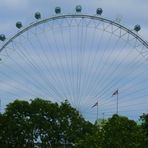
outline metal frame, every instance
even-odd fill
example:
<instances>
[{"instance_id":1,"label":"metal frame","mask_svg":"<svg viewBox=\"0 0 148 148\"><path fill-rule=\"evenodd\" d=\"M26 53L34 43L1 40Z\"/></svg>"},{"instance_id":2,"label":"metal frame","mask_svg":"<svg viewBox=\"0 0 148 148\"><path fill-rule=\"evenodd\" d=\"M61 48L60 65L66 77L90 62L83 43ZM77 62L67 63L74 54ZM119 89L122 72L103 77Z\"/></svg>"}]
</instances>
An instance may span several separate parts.
<instances>
[{"instance_id":1,"label":"metal frame","mask_svg":"<svg viewBox=\"0 0 148 148\"><path fill-rule=\"evenodd\" d=\"M104 18L100 16L85 15L83 14L70 14L66 15L59 15L47 18L33 23L26 27L22 30L17 33L13 36L7 41L4 44L0 49L0 52L10 43L16 38L20 35L32 28L41 24L54 20L68 18L86 18L94 20L98 20L104 22L115 26L123 30L128 33L134 37L142 44L148 49L148 42L147 42L141 38L138 34L134 32L122 25L114 21Z\"/></svg>"}]
</instances>

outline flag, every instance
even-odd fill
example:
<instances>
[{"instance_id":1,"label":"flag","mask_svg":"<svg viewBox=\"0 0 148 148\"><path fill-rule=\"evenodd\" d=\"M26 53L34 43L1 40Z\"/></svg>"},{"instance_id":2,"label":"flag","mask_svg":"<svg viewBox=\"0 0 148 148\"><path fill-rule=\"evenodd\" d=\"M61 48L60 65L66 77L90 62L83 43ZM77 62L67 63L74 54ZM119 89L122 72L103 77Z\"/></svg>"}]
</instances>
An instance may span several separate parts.
<instances>
[{"instance_id":1,"label":"flag","mask_svg":"<svg viewBox=\"0 0 148 148\"><path fill-rule=\"evenodd\" d=\"M96 106L98 106L98 101L91 107L92 108Z\"/></svg>"},{"instance_id":2,"label":"flag","mask_svg":"<svg viewBox=\"0 0 148 148\"><path fill-rule=\"evenodd\" d=\"M118 88L112 95L112 96L117 95L118 95Z\"/></svg>"}]
</instances>

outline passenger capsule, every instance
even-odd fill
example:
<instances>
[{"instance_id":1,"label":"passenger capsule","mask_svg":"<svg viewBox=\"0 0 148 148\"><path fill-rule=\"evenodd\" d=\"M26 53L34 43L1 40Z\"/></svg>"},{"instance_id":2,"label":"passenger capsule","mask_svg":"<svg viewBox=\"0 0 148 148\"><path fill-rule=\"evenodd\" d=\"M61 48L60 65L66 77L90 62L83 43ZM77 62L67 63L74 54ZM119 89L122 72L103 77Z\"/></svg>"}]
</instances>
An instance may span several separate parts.
<instances>
[{"instance_id":1,"label":"passenger capsule","mask_svg":"<svg viewBox=\"0 0 148 148\"><path fill-rule=\"evenodd\" d=\"M96 11L97 16L98 15L101 15L103 11L102 8L98 8Z\"/></svg>"},{"instance_id":2,"label":"passenger capsule","mask_svg":"<svg viewBox=\"0 0 148 148\"><path fill-rule=\"evenodd\" d=\"M4 34L1 34L0 36L0 40L3 41L5 41L6 38Z\"/></svg>"},{"instance_id":3,"label":"passenger capsule","mask_svg":"<svg viewBox=\"0 0 148 148\"><path fill-rule=\"evenodd\" d=\"M62 13L61 12L61 8L60 7L56 7L55 9L55 13L58 14Z\"/></svg>"},{"instance_id":4,"label":"passenger capsule","mask_svg":"<svg viewBox=\"0 0 148 148\"><path fill-rule=\"evenodd\" d=\"M81 5L77 5L76 8L76 12L81 12L82 10L82 9Z\"/></svg>"},{"instance_id":5,"label":"passenger capsule","mask_svg":"<svg viewBox=\"0 0 148 148\"><path fill-rule=\"evenodd\" d=\"M136 32L140 31L141 28L140 25L136 24L138 25L135 25L134 29Z\"/></svg>"},{"instance_id":6,"label":"passenger capsule","mask_svg":"<svg viewBox=\"0 0 148 148\"><path fill-rule=\"evenodd\" d=\"M19 29L23 27L21 26L23 26L21 22L17 22L16 25L16 27Z\"/></svg>"},{"instance_id":7,"label":"passenger capsule","mask_svg":"<svg viewBox=\"0 0 148 148\"><path fill-rule=\"evenodd\" d=\"M34 16L36 19L41 19L41 15L40 12L36 12Z\"/></svg>"}]
</instances>

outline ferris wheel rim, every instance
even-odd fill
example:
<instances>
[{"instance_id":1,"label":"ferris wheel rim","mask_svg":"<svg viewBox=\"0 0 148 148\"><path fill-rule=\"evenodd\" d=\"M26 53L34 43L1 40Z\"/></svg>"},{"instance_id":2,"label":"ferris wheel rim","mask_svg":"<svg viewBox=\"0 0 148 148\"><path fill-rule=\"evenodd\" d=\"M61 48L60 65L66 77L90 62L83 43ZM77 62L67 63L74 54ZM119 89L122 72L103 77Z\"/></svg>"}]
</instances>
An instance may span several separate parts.
<instances>
[{"instance_id":1,"label":"ferris wheel rim","mask_svg":"<svg viewBox=\"0 0 148 148\"><path fill-rule=\"evenodd\" d=\"M26 32L34 27L35 27L42 24L46 23L50 21L61 19L70 18L86 18L94 20L96 20L110 24L125 31L127 33L131 35L135 38L143 45L148 49L148 42L147 42L143 39L135 32L134 32L123 25L107 18L106 18L96 15L79 14L64 14L62 15L58 15L42 19L42 20L37 21L30 24L26 27L25 27L14 35L8 40L4 43L0 49L0 52L6 48L9 43L10 43L25 32Z\"/></svg>"},{"instance_id":2,"label":"ferris wheel rim","mask_svg":"<svg viewBox=\"0 0 148 148\"><path fill-rule=\"evenodd\" d=\"M63 19L69 19L69 20L73 18L74 19L78 19L82 20L83 18L93 22L93 20L97 22L98 20L98 22L112 27L117 26L117 30L125 31L126 34L131 35L132 38L141 44L141 45L146 47L147 50L148 48L148 42L144 41L136 32L129 29L119 23L115 22L115 21L104 18L99 15L92 16L92 15L73 14L70 15L58 15L47 18L46 18L36 21L21 29L10 38L9 41L7 38L6 42L2 42L4 43L3 46L0 47L0 53L3 49L6 50L8 48L12 41L12 45L14 40L14 43L19 38L26 33L30 32L36 27L40 27L40 25L45 25L51 22L51 23L55 20L60 20L67 21ZM110 100L105 101L105 103L103 102L105 104L109 104L109 102ZM95 95L95 98L100 95L100 93L99 91L96 97ZM103 87L103 92L104 94L104 90L106 83ZM112 32L108 32L110 33L114 35ZM72 101L70 97L70 100L72 103L73 99ZM94 26L91 28L95 29ZM102 33L104 30L103 29L102 27ZM60 26L58 26L62 28L59 29L62 29L63 28ZM115 39L117 40L116 37ZM102 64L101 67L102 69ZM76 104L75 101L74 103ZM88 99L87 97L86 99ZM120 36L119 37L120 39ZM120 90L120 87L119 88ZM105 91L106 93L106 90Z\"/></svg>"}]
</instances>

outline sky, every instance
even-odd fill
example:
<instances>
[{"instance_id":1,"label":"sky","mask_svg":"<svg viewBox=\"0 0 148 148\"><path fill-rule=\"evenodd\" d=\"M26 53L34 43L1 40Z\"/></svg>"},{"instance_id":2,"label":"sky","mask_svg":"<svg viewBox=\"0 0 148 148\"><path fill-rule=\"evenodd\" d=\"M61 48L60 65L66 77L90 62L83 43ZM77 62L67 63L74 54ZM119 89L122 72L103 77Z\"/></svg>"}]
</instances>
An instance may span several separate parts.
<instances>
[{"instance_id":1,"label":"sky","mask_svg":"<svg viewBox=\"0 0 148 148\"><path fill-rule=\"evenodd\" d=\"M147 89L148 82L141 83L147 79L147 73L139 73L148 67L142 57L138 57L139 63L137 64L135 59L137 56L137 52L133 52L127 59L126 56L127 52L130 51L131 46L127 45L121 40L116 44L117 39L113 38L111 42L106 40L109 38L106 32L100 44L102 51L96 53L97 39L97 32L99 35L99 32L88 29L89 37L86 39L84 33L79 36L76 36L76 28L71 32L73 41L77 39L77 37L85 39L85 43L82 39L82 45L79 41L71 43L73 49L84 47L87 41L88 49L86 48L83 64L79 66L84 70L82 75L84 78L82 88L87 87L81 95L82 96L73 95L78 93L75 88L76 84L71 85L71 77L66 75L66 80L64 71L65 67L69 67L76 64L74 62L70 64L65 62L70 60L70 54L66 60L65 59L64 51L67 54L64 44L68 46L70 41L69 30L64 29L61 31L65 31L64 38L58 25L57 28L53 35L56 38L61 37L58 42L51 37L49 37L52 49L55 48L55 41L58 45L56 46L63 46L63 52L58 53L58 49L53 51L53 55L61 60L54 63L55 59L49 55L51 51L47 52L50 59L51 66L48 68L52 69L52 73L53 77L49 77L49 81L57 87L57 89L66 94L66 89L64 89L64 83L69 88L73 88L75 91L73 92L69 89L68 97L73 96L70 100L73 105L77 107L88 120L94 121L96 117L96 109L89 109L99 99L95 96L98 90L101 86L105 87L106 78L111 82L110 85L114 85L110 79L115 77L117 81L122 78L126 73L128 76L125 81L120 83L121 85L116 85L104 95L100 105L107 104L100 109L99 116L102 117L102 113L105 112L107 117L115 111L115 106L116 102L111 96L112 92L121 87L121 91L125 92L125 94L121 95L121 109L127 113L124 114L130 116L130 108L136 112L135 114L139 115L138 113L142 108L146 109L148 107L147 103L145 103L139 107L136 105L147 101L146 92L142 92L136 95L137 90ZM116 20L116 18L121 18L121 24L132 30L136 24L140 24L141 28L139 34L144 40L148 41L148 22L147 18L148 14L147 7L148 9L148 0L72 0L5 0L1 0L0 9L0 34L5 34L7 38L9 38L19 31L15 26L16 21L22 21L24 27L35 21L33 17L35 12L39 11L42 15L42 18L46 18L50 16L54 16L54 9L56 6L60 6L62 10L62 14L74 14L76 5L82 5L82 14L86 14L95 15L96 9L101 7L104 11L102 16L111 20ZM30 79L32 75L32 80L28 80L31 84L33 80L38 80L41 86L46 81L48 70L47 72L46 66L48 66L46 59L42 58L46 56L40 51L41 44L35 42L37 38L30 33L30 38L33 43L31 48L27 40L23 40L23 36L19 39L14 44L10 44L10 48L14 49L8 53L29 72ZM12 87L14 86L12 78L19 80L25 84L29 77L25 76L29 73L23 73L15 63L12 63L9 57L3 59L8 62L4 62L1 68L8 76L9 78L1 77L1 91L5 91L7 89L12 92L16 91L17 94L21 90L16 90ZM30 49L26 52L30 53L29 58L33 60L32 62L40 67L45 76L44 81L39 80L40 75L35 76L31 66L29 67L18 55L14 54L15 48L20 49L25 49L23 48ZM101 61L100 70L103 64L107 66L100 72L95 70L96 64L91 70L91 66L86 64L89 58L89 55L93 56L95 61L99 63L99 59L103 53L107 56ZM114 73L113 71L107 72L112 63L115 69L121 61L123 65L119 67L118 73L110 78L109 75ZM12 100L12 95L8 96L2 102L3 107ZM88 69L91 74L92 80L89 78L90 85L86 84L87 76L85 73ZM85 97L85 93L93 87L93 84L97 89L92 90L92 95L88 94ZM38 93L35 85L33 88L33 85L28 85L28 88L33 91ZM105 44L112 47L115 46L114 51L106 52L110 47L106 47ZM98 84L96 81L99 74L102 79L102 83ZM131 101L129 97L137 98L142 97L143 99L135 101ZM51 95L54 102L55 101L60 100L58 96L56 100L53 99L55 97L54 90ZM48 45L42 39L41 43L43 44L45 49ZM75 74L72 75L72 70L66 71L65 69L66 74L69 72L75 79ZM135 76L136 81L130 83L129 80ZM136 64L130 68L129 62L131 64L133 60ZM134 72L136 68L136 72L129 75L127 71ZM48 93L48 90L39 89L45 93ZM41 61L46 64L45 66L41 64L39 58L41 58ZM73 52L75 58L79 52ZM5 68L5 64L14 69ZM15 88L20 87L20 84L15 84ZM33 51L33 46L36 50L36 56ZM41 34L38 39L45 38ZM76 61L73 58L73 61L80 63L82 60ZM132 86L131 93L127 91ZM1 93L2 98L7 93ZM58 62L63 66L61 67L57 64ZM134 112L130 117L134 118ZM94 48L91 52L89 47ZM113 59L117 58L114 63L113 64ZM45 84L46 89L49 83ZM91 41L94 37L93 45ZM120 86L124 83L124 88ZM24 92L23 97L27 97ZM120 53L117 49L121 48ZM32 30L38 32L41 30ZM100 39L103 33L100 33ZM75 100L75 98L79 98L80 100ZM28 34L24 34L25 38ZM113 54L109 56L110 53L113 52ZM55 80L59 77L59 81ZM63 79L63 82L58 82ZM69 82L65 83L67 79ZM122 109L122 106L126 107ZM115 57L118 55L118 58ZM49 25L53 25L49 23ZM134 40L132 44L134 44ZM41 96L45 96L41 94Z\"/></svg>"},{"instance_id":2,"label":"sky","mask_svg":"<svg viewBox=\"0 0 148 148\"><path fill-rule=\"evenodd\" d=\"M42 12L45 17L51 15L53 15L54 9L56 6L60 6L62 9L63 13L71 13L75 11L75 6L79 4L83 6L83 12L86 12L94 15L96 8L100 7L103 8L104 12L103 13L105 17L115 20L114 19L119 16L122 18L122 23L126 25L130 28L132 28L136 24L140 24L142 28L140 35L141 34L147 41L146 33L148 29L147 28L148 21L147 21L146 17L148 14L147 8L148 6L148 1L146 0L94 0L90 0L92 1L84 0L69 0L71 1L65 0L45 0L43 1L39 0L33 1L35 0L1 0L0 11L0 16L1 20L0 21L1 25L0 32L3 32L7 34L14 31L15 33L15 24L17 20L22 20L22 22L26 25L32 21L34 12L38 11Z\"/></svg>"}]
</instances>

